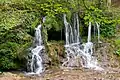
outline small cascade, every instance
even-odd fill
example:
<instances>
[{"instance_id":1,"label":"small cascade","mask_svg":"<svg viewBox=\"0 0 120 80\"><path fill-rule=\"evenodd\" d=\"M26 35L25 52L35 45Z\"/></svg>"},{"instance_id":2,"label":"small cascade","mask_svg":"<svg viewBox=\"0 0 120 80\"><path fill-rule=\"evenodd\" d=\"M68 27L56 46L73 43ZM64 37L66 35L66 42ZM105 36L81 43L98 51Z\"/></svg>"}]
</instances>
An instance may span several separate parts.
<instances>
[{"instance_id":1,"label":"small cascade","mask_svg":"<svg viewBox=\"0 0 120 80\"><path fill-rule=\"evenodd\" d=\"M66 38L66 43L65 47L66 57L66 61L63 62L62 66L65 67L69 68L74 67L81 67L79 66L83 67L97 70L104 70L96 65L98 65L97 63L97 59L92 56L93 52L92 50L93 48L93 43L91 41L91 22L89 22L88 33L88 39L87 43L81 44L80 45L81 41L80 43L81 40L78 39L80 39L79 30L79 22L78 15L76 15L76 19L74 16L74 22L75 20L73 28L71 28L68 24L70 23L68 23L66 18L66 14L64 14L64 22L65 28L66 32L65 30ZM74 39L73 43L70 43L69 41L71 34L72 34ZM73 33L74 31L75 34L73 36ZM71 32L72 33L70 34L68 33ZM71 29L69 29L70 27ZM73 31L73 32L72 32L70 31ZM76 24L78 25L75 25Z\"/></svg>"},{"instance_id":2,"label":"small cascade","mask_svg":"<svg viewBox=\"0 0 120 80\"><path fill-rule=\"evenodd\" d=\"M100 40L100 25L96 22L95 22L97 27L98 35L98 43L102 43Z\"/></svg>"},{"instance_id":3,"label":"small cascade","mask_svg":"<svg viewBox=\"0 0 120 80\"><path fill-rule=\"evenodd\" d=\"M74 16L74 23L73 30L75 31L72 31L74 35L73 39L74 37L74 42L72 43L79 43L80 42L79 39L80 41L79 37L80 39L79 35L80 37L79 32L79 23L78 14L75 13Z\"/></svg>"},{"instance_id":4,"label":"small cascade","mask_svg":"<svg viewBox=\"0 0 120 80\"><path fill-rule=\"evenodd\" d=\"M35 35L34 42L34 46L31 50L31 52L29 56L30 56L30 60L29 58L27 67L29 71L30 72L26 74L28 75L39 74L43 72L44 72L43 60L44 52L43 51L45 48L43 44L43 42L41 32L42 25L40 23L40 26L39 24L37 28L35 28ZM45 20L43 17L43 22Z\"/></svg>"},{"instance_id":5,"label":"small cascade","mask_svg":"<svg viewBox=\"0 0 120 80\"><path fill-rule=\"evenodd\" d=\"M77 26L77 43L81 42L80 41L79 39L80 39L79 35L80 37L79 31L80 33L79 28L80 27L79 24L78 14L76 14Z\"/></svg>"},{"instance_id":6,"label":"small cascade","mask_svg":"<svg viewBox=\"0 0 120 80\"><path fill-rule=\"evenodd\" d=\"M70 36L69 34L70 39L70 43L73 43L74 41L73 34L73 30L71 25L69 24L70 31L69 32Z\"/></svg>"},{"instance_id":7,"label":"small cascade","mask_svg":"<svg viewBox=\"0 0 120 80\"><path fill-rule=\"evenodd\" d=\"M66 37L65 35L66 39L66 45L70 44L69 43L69 32L68 31L69 27L68 26L69 24L66 19L66 15L64 13L63 17L64 15L64 24L66 28L65 29L66 34L65 32Z\"/></svg>"},{"instance_id":8,"label":"small cascade","mask_svg":"<svg viewBox=\"0 0 120 80\"><path fill-rule=\"evenodd\" d=\"M91 22L89 22L88 33L88 40L86 41L91 42Z\"/></svg>"},{"instance_id":9,"label":"small cascade","mask_svg":"<svg viewBox=\"0 0 120 80\"><path fill-rule=\"evenodd\" d=\"M76 23L76 14L74 14L74 27L73 25L74 29L74 37L75 35L74 39L74 43L78 41L77 40L76 37L77 39L77 34Z\"/></svg>"}]
</instances>

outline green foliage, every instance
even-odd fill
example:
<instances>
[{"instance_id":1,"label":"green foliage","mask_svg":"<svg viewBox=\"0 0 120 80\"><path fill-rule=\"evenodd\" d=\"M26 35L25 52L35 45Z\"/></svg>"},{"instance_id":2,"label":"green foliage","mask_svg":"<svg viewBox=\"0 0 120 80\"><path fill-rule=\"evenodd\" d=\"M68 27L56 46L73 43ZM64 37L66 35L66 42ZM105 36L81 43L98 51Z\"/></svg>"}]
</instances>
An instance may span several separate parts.
<instances>
[{"instance_id":1,"label":"green foliage","mask_svg":"<svg viewBox=\"0 0 120 80\"><path fill-rule=\"evenodd\" d=\"M116 31L116 26L119 20L115 20L117 19L113 18L113 14L110 12L105 12L105 11L95 7L96 6L90 6L85 12L84 21L85 19L85 24L89 25L87 24L90 22L92 22L94 25L96 21L97 22L100 23L100 30L101 32L100 33L105 37L110 37L115 35Z\"/></svg>"},{"instance_id":2,"label":"green foliage","mask_svg":"<svg viewBox=\"0 0 120 80\"><path fill-rule=\"evenodd\" d=\"M119 38L115 40L115 44L117 45L117 43L120 47L119 43L120 45L120 36Z\"/></svg>"},{"instance_id":3,"label":"green foliage","mask_svg":"<svg viewBox=\"0 0 120 80\"><path fill-rule=\"evenodd\" d=\"M0 67L1 69L5 69L16 68L16 67L13 60L16 58L16 54L14 54L15 50L18 48L17 44L10 42L6 43L5 43L0 46ZM14 50L14 48L15 48L15 49ZM12 53L12 51L13 51L13 52Z\"/></svg>"},{"instance_id":4,"label":"green foliage","mask_svg":"<svg viewBox=\"0 0 120 80\"><path fill-rule=\"evenodd\" d=\"M61 19L60 21L61 17L60 19L58 17L54 16L47 16L46 19L45 23L44 23L48 31L49 30L52 28L56 30L57 31L62 29L63 25L63 23Z\"/></svg>"},{"instance_id":5,"label":"green foliage","mask_svg":"<svg viewBox=\"0 0 120 80\"><path fill-rule=\"evenodd\" d=\"M15 0L8 1L10 0L6 0L2 2L0 4L1 9L0 7L0 16L1 14L0 19L0 68L3 69L17 69L21 67L21 64L23 65L25 61L24 62L20 63L21 61L19 60L23 60L26 59L26 55L27 53L26 49L31 46L32 39L31 35L33 35L33 32L32 34L31 29L34 28L30 25L33 25L34 27L38 24L35 24L34 21L38 18L38 14L34 12L30 11L29 13L27 10L21 10L22 8L19 3L18 4L16 0L16 3L11 2ZM16 7L20 9L16 9L15 5L16 6L18 6Z\"/></svg>"},{"instance_id":6,"label":"green foliage","mask_svg":"<svg viewBox=\"0 0 120 80\"><path fill-rule=\"evenodd\" d=\"M63 13L68 11L67 8L63 8L62 5L63 4L55 3L56 2L51 0L47 2L40 5L41 10L44 12L44 15L48 15L53 17L55 14Z\"/></svg>"},{"instance_id":7,"label":"green foliage","mask_svg":"<svg viewBox=\"0 0 120 80\"><path fill-rule=\"evenodd\" d=\"M119 38L115 40L115 46L117 50L114 52L116 55L120 56L120 36ZM119 36L119 35L118 34L118 36Z\"/></svg>"},{"instance_id":8,"label":"green foliage","mask_svg":"<svg viewBox=\"0 0 120 80\"><path fill-rule=\"evenodd\" d=\"M48 48L48 55L51 59L51 61L50 61L52 66L55 65L53 66L58 66L60 63L62 57L65 56L64 51L64 47L63 46L64 42L62 41L52 41L48 42L48 46L47 44Z\"/></svg>"},{"instance_id":9,"label":"green foliage","mask_svg":"<svg viewBox=\"0 0 120 80\"><path fill-rule=\"evenodd\" d=\"M116 30L116 22L113 20L107 19L109 20L106 20L102 23L104 24L101 24L100 30L102 35L105 37L108 37L115 36Z\"/></svg>"},{"instance_id":10,"label":"green foliage","mask_svg":"<svg viewBox=\"0 0 120 80\"><path fill-rule=\"evenodd\" d=\"M89 24L87 23L90 22L94 23L95 21L99 23L102 23L100 22L104 19L102 14L102 10L99 9L93 6L90 6L88 10L85 11L85 17L84 15L85 24Z\"/></svg>"},{"instance_id":11,"label":"green foliage","mask_svg":"<svg viewBox=\"0 0 120 80\"><path fill-rule=\"evenodd\" d=\"M115 36L118 38L114 40L114 42L116 49L120 50L118 49L120 49L120 39L119 35Z\"/></svg>"},{"instance_id":12,"label":"green foliage","mask_svg":"<svg viewBox=\"0 0 120 80\"><path fill-rule=\"evenodd\" d=\"M29 44L21 45L17 43L13 42L8 42L1 44L0 49L0 68L3 69L17 69L21 67L17 65L20 60L25 59L26 59L26 56L24 55L28 55L26 53L27 51L26 50L30 45ZM18 64L21 65L21 63ZM24 62L23 63L24 65Z\"/></svg>"},{"instance_id":13,"label":"green foliage","mask_svg":"<svg viewBox=\"0 0 120 80\"><path fill-rule=\"evenodd\" d=\"M116 55L120 56L120 49L118 50L116 50L115 53Z\"/></svg>"},{"instance_id":14,"label":"green foliage","mask_svg":"<svg viewBox=\"0 0 120 80\"><path fill-rule=\"evenodd\" d=\"M82 19L84 16L84 23L87 24L90 20L93 24L95 21L101 24L100 31L101 29L101 34L106 37L113 36L115 33L115 27L118 22L120 22L120 19L116 18L116 21L113 17L113 16L112 12L107 12L106 8L104 7L105 1L105 0L80 0L0 0L0 69L16 69L20 67L20 64L24 64L24 62L22 63L20 63L21 61L26 59L27 51L26 49L31 45L34 35L34 30L37 25L41 23L43 26L42 29L43 36L44 40L44 43L47 44L47 38L48 36L47 31L51 29L53 29L57 31L61 30L64 26L63 21L63 13L66 13L68 21L71 22L71 17L73 13L77 13L81 15L80 13L82 12ZM56 60L58 61L58 56L56 55L62 51L63 51L63 45L62 47L56 44L55 46L50 46L49 49L54 51L52 52L51 50L50 53L55 53L54 57L55 57L53 61ZM46 16L46 20L44 24L43 24L42 23L42 19L41 18ZM119 41L118 41L115 43L119 43Z\"/></svg>"}]
</instances>

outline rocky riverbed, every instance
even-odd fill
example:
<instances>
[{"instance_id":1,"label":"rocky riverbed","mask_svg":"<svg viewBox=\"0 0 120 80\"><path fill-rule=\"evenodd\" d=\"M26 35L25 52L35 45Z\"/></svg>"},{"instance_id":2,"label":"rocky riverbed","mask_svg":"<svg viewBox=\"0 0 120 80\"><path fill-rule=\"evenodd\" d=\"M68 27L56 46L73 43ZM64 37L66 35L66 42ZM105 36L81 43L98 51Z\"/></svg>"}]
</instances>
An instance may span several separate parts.
<instances>
[{"instance_id":1,"label":"rocky riverbed","mask_svg":"<svg viewBox=\"0 0 120 80\"><path fill-rule=\"evenodd\" d=\"M120 69L118 69L108 68L103 71L96 71L88 69L76 69L72 70L64 69L65 70L57 69L47 70L47 71L39 76L25 76L23 73L19 72L13 72L15 71L11 72L4 72L0 74L0 80L120 80Z\"/></svg>"}]
</instances>

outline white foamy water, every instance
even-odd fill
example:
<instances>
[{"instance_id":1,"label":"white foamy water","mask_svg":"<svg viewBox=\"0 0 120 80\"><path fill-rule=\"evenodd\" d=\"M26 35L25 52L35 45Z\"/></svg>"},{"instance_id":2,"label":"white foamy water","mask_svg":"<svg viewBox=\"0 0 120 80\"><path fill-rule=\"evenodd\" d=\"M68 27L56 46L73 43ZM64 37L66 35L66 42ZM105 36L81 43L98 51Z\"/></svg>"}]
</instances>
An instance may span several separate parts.
<instances>
[{"instance_id":1,"label":"white foamy water","mask_svg":"<svg viewBox=\"0 0 120 80\"><path fill-rule=\"evenodd\" d=\"M76 15L76 18L74 15L74 25L72 28L71 25L67 22L66 15L65 13L64 16L64 23L65 27L66 43L65 48L66 56L67 60L64 62L63 62L62 66L69 67L76 66L76 62L75 61L78 56L79 58L79 62L81 63L82 67L88 68L96 70L104 70L98 66L97 59L92 56L93 52L93 43L91 41L91 22L89 22L88 33L88 39L86 43L82 44L79 44L82 42L78 42L82 40L80 40L79 29L79 22L78 15ZM71 42L71 38L72 36L72 40ZM82 59L82 60L80 59L81 57Z\"/></svg>"},{"instance_id":2,"label":"white foamy water","mask_svg":"<svg viewBox=\"0 0 120 80\"><path fill-rule=\"evenodd\" d=\"M35 34L34 43L35 47L31 49L31 55L30 53L31 59L28 61L31 61L27 64L29 64L28 69L29 67L30 72L26 73L26 75L30 75L39 74L45 71L44 70L44 69L42 57L42 50L46 48L44 47L42 38L41 31L42 25L41 24L36 27L38 28L35 28ZM43 18L43 23L45 20L45 18Z\"/></svg>"}]
</instances>

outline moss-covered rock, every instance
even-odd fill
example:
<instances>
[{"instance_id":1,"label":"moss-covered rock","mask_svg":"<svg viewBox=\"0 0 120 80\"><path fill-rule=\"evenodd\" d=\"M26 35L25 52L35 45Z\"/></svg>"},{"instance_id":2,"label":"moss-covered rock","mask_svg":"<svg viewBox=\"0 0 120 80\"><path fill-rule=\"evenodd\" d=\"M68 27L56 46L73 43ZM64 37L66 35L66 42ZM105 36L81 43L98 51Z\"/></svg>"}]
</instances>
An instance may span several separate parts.
<instances>
[{"instance_id":1,"label":"moss-covered rock","mask_svg":"<svg viewBox=\"0 0 120 80\"><path fill-rule=\"evenodd\" d=\"M64 45L63 41L50 41L52 42L48 42L48 55L51 60L50 61L50 65L53 66L58 66L62 60L62 59L65 55L64 52Z\"/></svg>"}]
</instances>

